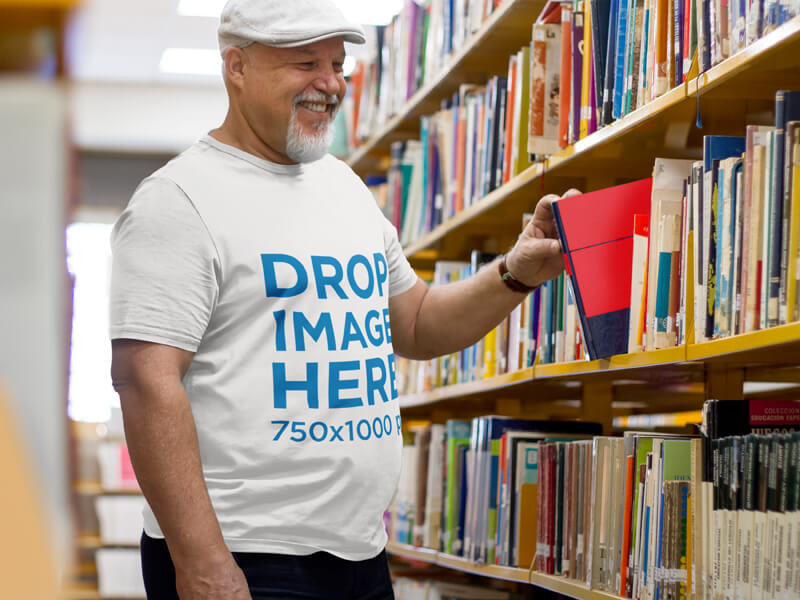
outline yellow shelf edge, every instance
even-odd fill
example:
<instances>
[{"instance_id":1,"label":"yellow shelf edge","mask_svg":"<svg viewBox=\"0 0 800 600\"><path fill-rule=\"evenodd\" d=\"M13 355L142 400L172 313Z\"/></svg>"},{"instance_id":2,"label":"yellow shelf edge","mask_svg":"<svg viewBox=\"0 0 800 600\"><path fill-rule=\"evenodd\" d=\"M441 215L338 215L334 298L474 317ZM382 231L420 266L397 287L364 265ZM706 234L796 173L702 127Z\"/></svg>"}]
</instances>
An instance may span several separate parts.
<instances>
[{"instance_id":1,"label":"yellow shelf edge","mask_svg":"<svg viewBox=\"0 0 800 600\"><path fill-rule=\"evenodd\" d=\"M756 350L800 340L800 322L788 324L697 344L689 344L687 352L687 359L695 361L709 359L721 356Z\"/></svg>"},{"instance_id":2,"label":"yellow shelf edge","mask_svg":"<svg viewBox=\"0 0 800 600\"><path fill-rule=\"evenodd\" d=\"M685 84L687 91L687 96L692 96L697 93L699 86L701 97L703 93L723 83L754 60L763 56L785 44L792 42L795 37L800 38L800 16L796 16L778 27L774 30L746 47L739 52L719 63Z\"/></svg>"},{"instance_id":3,"label":"yellow shelf edge","mask_svg":"<svg viewBox=\"0 0 800 600\"><path fill-rule=\"evenodd\" d=\"M405 409L434 403L444 400L489 392L507 386L533 380L534 369L531 367L489 378L444 386L428 391L405 395L400 397L400 408Z\"/></svg>"},{"instance_id":4,"label":"yellow shelf edge","mask_svg":"<svg viewBox=\"0 0 800 600\"><path fill-rule=\"evenodd\" d=\"M534 585L583 600L621 600L618 596L608 593L589 589L584 582L568 579L562 577L544 574L522 568L493 565L479 564L460 557L452 556L432 549L417 547L391 541L386 544L386 552L410 560L415 560L444 567L489 577L510 580Z\"/></svg>"},{"instance_id":5,"label":"yellow shelf edge","mask_svg":"<svg viewBox=\"0 0 800 600\"><path fill-rule=\"evenodd\" d=\"M506 0L496 8L479 29L472 33L457 51L448 58L439 71L430 81L412 95L399 113L391 117L378 131L365 142L358 147L346 161L349 166L355 170L359 164L368 154L382 145L386 137L405 120L410 119L421 104L435 94L437 88L459 67L466 57L474 51L476 47L481 44L491 32L498 22L506 17L508 13L519 6L526 4L537 4L529 0Z\"/></svg>"},{"instance_id":6,"label":"yellow shelf edge","mask_svg":"<svg viewBox=\"0 0 800 600\"><path fill-rule=\"evenodd\" d=\"M73 491L78 494L95 495L141 495L141 490L137 488L123 489L114 490L104 489L99 481L76 481L73 485Z\"/></svg>"},{"instance_id":7,"label":"yellow shelf edge","mask_svg":"<svg viewBox=\"0 0 800 600\"><path fill-rule=\"evenodd\" d=\"M526 583L530 583L528 570L519 568L494 565L479 564L460 557L451 556L440 552L437 556L436 564L442 566L480 575L497 578Z\"/></svg>"},{"instance_id":8,"label":"yellow shelf edge","mask_svg":"<svg viewBox=\"0 0 800 600\"><path fill-rule=\"evenodd\" d=\"M687 361L686 345L681 345L675 347L636 353L616 355L608 359L600 359L592 361L576 361L572 362L537 365L534 371L534 380L577 375L598 374L628 369L660 366L681 363Z\"/></svg>"},{"instance_id":9,"label":"yellow shelf edge","mask_svg":"<svg viewBox=\"0 0 800 600\"><path fill-rule=\"evenodd\" d=\"M535 163L479 200L474 204L451 217L440 225L407 246L404 250L405 255L410 258L419 253L427 250L434 244L459 227L467 223L479 215L499 205L508 197L534 182L544 173L544 163Z\"/></svg>"}]
</instances>

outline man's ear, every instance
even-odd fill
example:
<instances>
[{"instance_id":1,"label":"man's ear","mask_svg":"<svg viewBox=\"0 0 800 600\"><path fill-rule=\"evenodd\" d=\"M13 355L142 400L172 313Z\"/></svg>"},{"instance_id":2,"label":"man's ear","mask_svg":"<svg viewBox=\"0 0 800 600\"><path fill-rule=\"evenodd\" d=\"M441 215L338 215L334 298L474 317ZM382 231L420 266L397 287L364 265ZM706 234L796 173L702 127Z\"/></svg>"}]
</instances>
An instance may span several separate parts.
<instances>
[{"instance_id":1,"label":"man's ear","mask_svg":"<svg viewBox=\"0 0 800 600\"><path fill-rule=\"evenodd\" d=\"M224 77L233 86L240 89L243 85L246 69L248 65L249 58L243 49L238 47L231 47L226 50L223 61Z\"/></svg>"}]
</instances>

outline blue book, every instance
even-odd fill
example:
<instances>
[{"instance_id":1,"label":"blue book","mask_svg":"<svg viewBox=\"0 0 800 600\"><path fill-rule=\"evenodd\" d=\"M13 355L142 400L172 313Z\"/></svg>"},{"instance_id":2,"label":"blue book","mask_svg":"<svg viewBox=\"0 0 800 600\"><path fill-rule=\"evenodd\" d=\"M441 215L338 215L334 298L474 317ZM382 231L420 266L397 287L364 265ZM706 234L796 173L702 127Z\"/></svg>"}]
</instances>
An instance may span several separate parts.
<instances>
[{"instance_id":1,"label":"blue book","mask_svg":"<svg viewBox=\"0 0 800 600\"><path fill-rule=\"evenodd\" d=\"M717 183L717 172L720 160L731 157L738 156L745 152L745 138L737 136L705 136L703 140L703 164L704 168L703 183L704 187L703 194L704 211L703 220L708 223L709 232L707 237L703 236L704 241L708 244L707 284L707 305L705 329L705 336L710 339L714 336L714 302L716 287L717 245L717 206L716 199L718 194Z\"/></svg>"},{"instance_id":2,"label":"blue book","mask_svg":"<svg viewBox=\"0 0 800 600\"><path fill-rule=\"evenodd\" d=\"M600 122L597 127L601 127L612 122L613 118L613 106L616 68L616 53L618 33L618 18L621 0L610 0L609 13L605 62L604 83L602 97L602 109L600 115Z\"/></svg>"},{"instance_id":3,"label":"blue book","mask_svg":"<svg viewBox=\"0 0 800 600\"><path fill-rule=\"evenodd\" d=\"M539 319L541 304L541 287L534 290L531 305L531 309L530 326L528 334L531 341L529 346L528 355L525 359L525 366L530 367L534 365L535 354L539 338Z\"/></svg>"},{"instance_id":4,"label":"blue book","mask_svg":"<svg viewBox=\"0 0 800 600\"><path fill-rule=\"evenodd\" d=\"M724 249L722 241L725 224L725 202L727 191L724 185L725 170L719 165L715 179L715 187L717 191L713 196L716 206L716 230L717 234L716 245L716 255L717 277L714 298L714 310L715 314L714 325L714 336L717 337L720 333L721 308L723 303L722 299L727 292L727 277L725 272L723 272L723 257Z\"/></svg>"},{"instance_id":5,"label":"blue book","mask_svg":"<svg viewBox=\"0 0 800 600\"><path fill-rule=\"evenodd\" d=\"M419 215L419 221L416 225L416 234L421 235L424 233L430 208L428 205L428 196L427 192L429 183L430 163L430 154L429 131L431 118L427 116L422 116L420 120L421 135L420 135L422 158L422 206Z\"/></svg>"},{"instance_id":6,"label":"blue book","mask_svg":"<svg viewBox=\"0 0 800 600\"><path fill-rule=\"evenodd\" d=\"M488 484L488 498L484 490L477 497L476 515L478 522L486 522L485 532L480 540L474 541L477 547L473 555L478 561L494 565L495 549L491 542L495 540L497 521L497 507L500 441L503 434L508 431L520 431L543 434L543 438L554 434L567 435L574 434L590 436L602 434L602 425L595 422L539 420L525 419L497 416L490 416L479 419L483 422L478 451L482 454L476 464L487 471L480 479ZM477 473L474 481L479 480ZM484 476L488 474L488 482Z\"/></svg>"},{"instance_id":7,"label":"blue book","mask_svg":"<svg viewBox=\"0 0 800 600\"><path fill-rule=\"evenodd\" d=\"M617 32L615 50L616 57L615 62L614 89L613 96L612 115L615 119L619 119L622 115L624 85L625 81L625 66L627 42L628 0L619 0L618 9Z\"/></svg>"},{"instance_id":8,"label":"blue book","mask_svg":"<svg viewBox=\"0 0 800 600\"><path fill-rule=\"evenodd\" d=\"M595 101L595 107L599 112L602 107L604 89L606 62L611 5L616 0L590 0L592 36L592 59L594 63Z\"/></svg>"},{"instance_id":9,"label":"blue book","mask_svg":"<svg viewBox=\"0 0 800 600\"><path fill-rule=\"evenodd\" d=\"M790 165L785 164L786 122L800 120L800 91L791 91L781 90L776 93L775 108L775 138L773 180L774 199L770 225L770 240L772 245L770 253L769 270L768 303L778 304L781 314L768 314L769 319L768 326L773 326L786 321L786 276L788 263L786 253L788 242L788 221L790 214L790 201L791 191L785 187Z\"/></svg>"}]
</instances>

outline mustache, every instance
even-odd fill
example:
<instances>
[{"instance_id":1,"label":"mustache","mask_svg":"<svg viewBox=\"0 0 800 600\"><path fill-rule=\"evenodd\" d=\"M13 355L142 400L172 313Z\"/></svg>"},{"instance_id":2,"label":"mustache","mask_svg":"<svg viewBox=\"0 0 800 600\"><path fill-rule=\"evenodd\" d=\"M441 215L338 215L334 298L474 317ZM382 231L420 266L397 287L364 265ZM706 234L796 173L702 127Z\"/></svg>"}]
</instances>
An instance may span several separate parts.
<instances>
[{"instance_id":1,"label":"mustache","mask_svg":"<svg viewBox=\"0 0 800 600\"><path fill-rule=\"evenodd\" d=\"M306 93L296 96L293 101L293 104L296 105L301 102L322 103L331 104L338 108L339 100L338 96L331 94L327 94L320 92L316 93Z\"/></svg>"}]
</instances>

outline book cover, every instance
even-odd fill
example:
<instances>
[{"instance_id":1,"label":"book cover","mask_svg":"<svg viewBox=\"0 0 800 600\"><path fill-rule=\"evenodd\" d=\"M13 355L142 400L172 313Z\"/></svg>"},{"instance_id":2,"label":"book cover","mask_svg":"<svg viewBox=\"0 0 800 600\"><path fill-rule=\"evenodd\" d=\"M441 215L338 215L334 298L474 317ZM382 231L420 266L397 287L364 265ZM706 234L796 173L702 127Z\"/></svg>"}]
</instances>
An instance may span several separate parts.
<instances>
[{"instance_id":1,"label":"book cover","mask_svg":"<svg viewBox=\"0 0 800 600\"><path fill-rule=\"evenodd\" d=\"M633 233L630 226L635 214L649 214L652 179L645 180L559 200L553 204L557 227L566 258L571 284L575 295L585 343L592 358L603 358L627 352L631 285L631 265L633 250Z\"/></svg>"},{"instance_id":2,"label":"book cover","mask_svg":"<svg viewBox=\"0 0 800 600\"><path fill-rule=\"evenodd\" d=\"M572 38L571 48L572 52L572 82L570 88L571 92L570 133L569 142L573 143L580 139L581 105L583 84L584 44L584 11L573 11L571 28Z\"/></svg>"},{"instance_id":3,"label":"book cover","mask_svg":"<svg viewBox=\"0 0 800 600\"><path fill-rule=\"evenodd\" d=\"M572 78L572 8L564 5L562 9L561 34L561 48L560 53L561 61L559 77L559 131L558 144L561 149L569 146L569 124L570 106L572 94L571 90Z\"/></svg>"},{"instance_id":4,"label":"book cover","mask_svg":"<svg viewBox=\"0 0 800 600\"><path fill-rule=\"evenodd\" d=\"M461 461L459 457L459 448L464 452L469 444L471 432L471 424L467 421L448 420L446 424L446 484L444 503L444 518L443 549L446 554L460 555L461 547L461 539L458 532L460 516L459 512L460 506L459 496L461 489L460 483L462 478Z\"/></svg>"},{"instance_id":5,"label":"book cover","mask_svg":"<svg viewBox=\"0 0 800 600\"><path fill-rule=\"evenodd\" d=\"M787 150L791 143L791 138L787 141L787 123L800 120L800 91L781 90L776 93L775 106L775 153L774 190L776 201L776 220L779 216L780 228L776 230L776 235L780 235L780 247L773 242L773 248L778 254L778 259L771 256L770 273L770 297L775 296L774 279L777 273L779 279L777 293L779 305L779 323L786 323L788 318L786 303L788 256L787 246L789 234L789 229L791 190L789 179L791 171L791 162L787 156Z\"/></svg>"},{"instance_id":6,"label":"book cover","mask_svg":"<svg viewBox=\"0 0 800 600\"><path fill-rule=\"evenodd\" d=\"M714 308L717 278L716 263L718 234L716 225L717 221L718 173L719 161L731 157L740 156L745 150L745 138L733 136L705 136L703 144L704 163L703 218L704 231L703 236L708 252L703 251L707 262L706 291L706 315L705 334L706 338L712 338L714 334Z\"/></svg>"},{"instance_id":7,"label":"book cover","mask_svg":"<svg viewBox=\"0 0 800 600\"><path fill-rule=\"evenodd\" d=\"M616 61L620 6L625 0L610 0L609 5L609 10L608 25L605 60L603 84L603 92L601 98L601 108L599 122L599 127L603 127L613 121L613 109L616 68Z\"/></svg>"},{"instance_id":8,"label":"book cover","mask_svg":"<svg viewBox=\"0 0 800 600\"><path fill-rule=\"evenodd\" d=\"M590 0L590 4L592 35L592 59L594 63L595 94L596 102L592 110L597 114L601 114L604 93L608 38L612 0Z\"/></svg>"},{"instance_id":9,"label":"book cover","mask_svg":"<svg viewBox=\"0 0 800 600\"><path fill-rule=\"evenodd\" d=\"M485 424L485 435L480 439L478 451L484 458L478 460L479 468L486 470L487 492L482 495L477 495L478 501L475 511L481 521L485 520L487 524L487 532L477 544L479 549L476 554L478 559L490 563L494 563L497 519L498 477L500 449L500 439L505 431L515 431L544 434L542 437L551 437L555 434L578 434L589 435L603 431L599 423L568 421L542 421L495 416L481 418Z\"/></svg>"},{"instance_id":10,"label":"book cover","mask_svg":"<svg viewBox=\"0 0 800 600\"><path fill-rule=\"evenodd\" d=\"M646 306L647 316L645 327L646 348L650 350L674 346L677 342L677 333L675 327L675 315L670 312L671 300L674 296L670 293L677 278L673 276L673 257L679 252L680 234L675 231L680 224L683 204L683 181L691 172L693 162L684 160L656 158L653 169L653 186L650 209L650 251L648 257L647 292Z\"/></svg>"},{"instance_id":11,"label":"book cover","mask_svg":"<svg viewBox=\"0 0 800 600\"><path fill-rule=\"evenodd\" d=\"M559 150L559 122L558 113L560 102L559 94L561 59L561 24L534 24L532 35L532 46L530 84L531 96L528 147L528 153L538 156L553 154Z\"/></svg>"},{"instance_id":12,"label":"book cover","mask_svg":"<svg viewBox=\"0 0 800 600\"><path fill-rule=\"evenodd\" d=\"M614 76L613 85L612 116L615 120L622 116L623 100L626 73L625 66L625 60L628 35L628 8L629 4L628 0L618 0L618 9L616 21L611 22L615 24L616 30L616 40L614 50Z\"/></svg>"},{"instance_id":13,"label":"book cover","mask_svg":"<svg viewBox=\"0 0 800 600\"><path fill-rule=\"evenodd\" d=\"M787 144L791 139L791 150L788 154L787 161L791 167L787 181L790 192L790 199L789 204L791 208L790 219L789 252L787 278L787 302L789 321L796 321L800 319L800 271L797 267L800 256L800 122L794 121L787 124Z\"/></svg>"}]
</instances>

